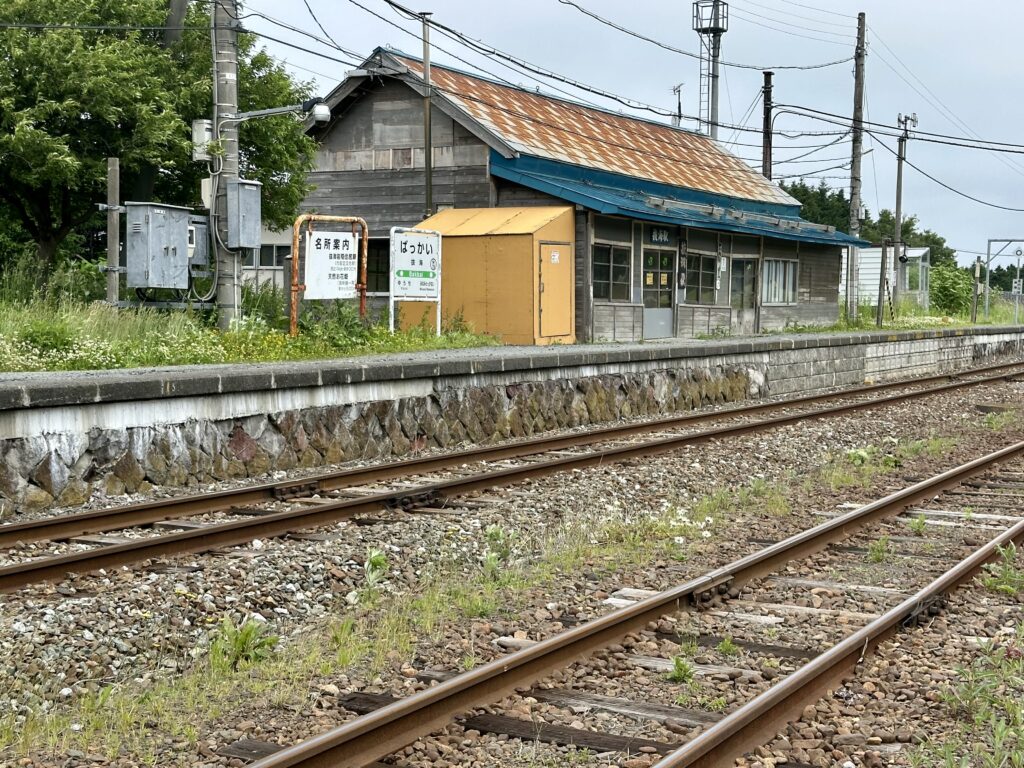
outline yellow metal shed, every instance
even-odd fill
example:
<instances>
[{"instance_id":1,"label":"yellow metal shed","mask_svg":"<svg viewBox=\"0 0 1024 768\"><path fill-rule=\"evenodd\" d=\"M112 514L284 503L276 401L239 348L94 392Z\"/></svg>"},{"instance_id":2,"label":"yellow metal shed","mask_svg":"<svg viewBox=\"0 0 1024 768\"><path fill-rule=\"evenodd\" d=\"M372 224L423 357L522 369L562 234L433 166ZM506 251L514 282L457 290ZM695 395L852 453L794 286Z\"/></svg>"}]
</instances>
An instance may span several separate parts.
<instances>
[{"instance_id":1,"label":"yellow metal shed","mask_svg":"<svg viewBox=\"0 0 1024 768\"><path fill-rule=\"evenodd\" d=\"M542 345L554 342L571 343L575 341L574 312L574 220L572 207L526 207L522 208L444 209L417 226L438 231L442 234L442 314L449 318L459 313L476 331L498 335L505 343ZM421 305L402 303L403 326L419 319Z\"/></svg>"}]
</instances>

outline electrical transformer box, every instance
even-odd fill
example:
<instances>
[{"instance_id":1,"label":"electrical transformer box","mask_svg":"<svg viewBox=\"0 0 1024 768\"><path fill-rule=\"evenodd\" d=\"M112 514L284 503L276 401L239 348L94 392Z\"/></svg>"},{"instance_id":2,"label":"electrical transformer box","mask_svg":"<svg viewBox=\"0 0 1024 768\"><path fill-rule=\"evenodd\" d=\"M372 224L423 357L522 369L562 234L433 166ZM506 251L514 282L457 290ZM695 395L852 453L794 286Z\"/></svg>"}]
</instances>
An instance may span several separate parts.
<instances>
[{"instance_id":1,"label":"electrical transformer box","mask_svg":"<svg viewBox=\"0 0 1024 768\"><path fill-rule=\"evenodd\" d=\"M227 246L231 249L258 249L261 245L261 182L239 179L227 181L227 205L228 233Z\"/></svg>"},{"instance_id":2,"label":"electrical transformer box","mask_svg":"<svg viewBox=\"0 0 1024 768\"><path fill-rule=\"evenodd\" d=\"M189 284L189 233L191 210L187 208L160 204L127 202L126 272L128 288L166 288L187 289Z\"/></svg>"}]
</instances>

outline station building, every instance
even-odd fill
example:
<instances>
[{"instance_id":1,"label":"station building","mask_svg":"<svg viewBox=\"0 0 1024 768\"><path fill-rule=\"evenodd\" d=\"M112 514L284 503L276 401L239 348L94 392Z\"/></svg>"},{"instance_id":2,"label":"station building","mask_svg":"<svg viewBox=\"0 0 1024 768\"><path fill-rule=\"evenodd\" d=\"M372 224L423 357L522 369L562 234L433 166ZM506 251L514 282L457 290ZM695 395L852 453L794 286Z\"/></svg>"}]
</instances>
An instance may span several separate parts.
<instances>
[{"instance_id":1,"label":"station building","mask_svg":"<svg viewBox=\"0 0 1024 768\"><path fill-rule=\"evenodd\" d=\"M838 320L840 269L843 246L860 243L833 228L801 220L799 202L705 135L592 107L436 65L432 65L432 180L434 209L568 207L572 216L572 337L581 341L625 341L722 333L749 333L795 325L829 324ZM320 143L304 211L365 218L371 233L368 287L372 295L387 296L389 231L392 226L415 226L424 220L423 61L380 47L328 95L332 122L309 130Z\"/></svg>"}]
</instances>

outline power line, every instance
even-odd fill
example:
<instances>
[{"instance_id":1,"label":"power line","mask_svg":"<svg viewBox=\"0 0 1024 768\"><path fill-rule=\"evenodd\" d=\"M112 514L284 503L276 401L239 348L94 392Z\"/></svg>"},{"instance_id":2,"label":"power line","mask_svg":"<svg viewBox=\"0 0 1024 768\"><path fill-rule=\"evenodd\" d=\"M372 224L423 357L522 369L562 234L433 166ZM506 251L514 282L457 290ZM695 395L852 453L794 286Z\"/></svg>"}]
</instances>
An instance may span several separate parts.
<instances>
[{"instance_id":1,"label":"power line","mask_svg":"<svg viewBox=\"0 0 1024 768\"><path fill-rule=\"evenodd\" d=\"M786 160L781 160L776 162L782 163L803 161L801 160L821 150L843 142L850 133L850 131L847 131L834 140L825 144L819 145L807 152L795 156Z\"/></svg>"},{"instance_id":2,"label":"power line","mask_svg":"<svg viewBox=\"0 0 1024 768\"><path fill-rule=\"evenodd\" d=\"M561 4L570 6L587 16L603 24L635 38L645 41L665 50L699 60L701 58L700 54L678 48L662 42L620 25L585 8L572 0L557 0ZM824 68L852 61L853 56L845 59L810 65L778 65L770 66L754 65L725 61L718 62L723 66L746 69L763 70L807 70Z\"/></svg>"},{"instance_id":3,"label":"power line","mask_svg":"<svg viewBox=\"0 0 1024 768\"><path fill-rule=\"evenodd\" d=\"M792 174L779 176L775 176L776 179L781 180L792 178L804 178L827 172L833 170L848 169L850 164L848 160L845 164L836 165L822 168L815 169L802 173Z\"/></svg>"},{"instance_id":4,"label":"power line","mask_svg":"<svg viewBox=\"0 0 1024 768\"><path fill-rule=\"evenodd\" d=\"M674 112L637 101L585 83L539 66L468 36L431 18L426 21L446 36L480 54L492 59L496 57L512 63L519 69L564 83L576 88L614 101L630 108L648 111L661 116L675 116ZM417 16L413 11L392 0L383 0L395 11L407 17L412 18Z\"/></svg>"},{"instance_id":5,"label":"power line","mask_svg":"<svg viewBox=\"0 0 1024 768\"><path fill-rule=\"evenodd\" d=\"M763 14L741 8L736 8L734 4L731 8L731 10L745 16L751 16L755 17L786 26L818 34L824 34L842 38L850 38L851 36L849 32L842 33L829 30L814 28L799 24L789 22L784 19L772 16L767 16ZM830 22L824 22L832 25L849 29L849 25Z\"/></svg>"},{"instance_id":6,"label":"power line","mask_svg":"<svg viewBox=\"0 0 1024 768\"><path fill-rule=\"evenodd\" d=\"M819 8L815 6L808 5L792 0L780 0L787 4L825 14L829 14L834 16L855 19L858 17L847 14L840 13L835 11Z\"/></svg>"},{"instance_id":7,"label":"power line","mask_svg":"<svg viewBox=\"0 0 1024 768\"><path fill-rule=\"evenodd\" d=\"M738 9L733 12L738 14L741 18L750 23L760 27L792 36L816 41L828 44L844 46L851 44L835 40L831 40L823 38L792 31L756 20L756 18L748 18L746 12ZM839 34L837 33L829 33L819 32L819 34ZM561 3L567 0L560 0Z\"/></svg>"},{"instance_id":8,"label":"power line","mask_svg":"<svg viewBox=\"0 0 1024 768\"><path fill-rule=\"evenodd\" d=\"M925 171L910 161L904 158L903 162L933 182L954 193L969 200L988 207L1014 212L1024 212L1024 208L1017 208L994 203L980 199L962 191L939 179ZM879 140L879 144L892 154L898 157L899 153L891 148L886 143Z\"/></svg>"},{"instance_id":9,"label":"power line","mask_svg":"<svg viewBox=\"0 0 1024 768\"><path fill-rule=\"evenodd\" d=\"M845 28L850 28L850 21L842 22L826 21L794 13L789 13L790 16L815 23ZM784 13L786 12L773 6L766 5L755 0L740 0L741 4L747 4L778 13ZM850 16L844 16L844 18L852 19L856 22L856 17ZM738 0L732 0L734 3Z\"/></svg>"}]
</instances>

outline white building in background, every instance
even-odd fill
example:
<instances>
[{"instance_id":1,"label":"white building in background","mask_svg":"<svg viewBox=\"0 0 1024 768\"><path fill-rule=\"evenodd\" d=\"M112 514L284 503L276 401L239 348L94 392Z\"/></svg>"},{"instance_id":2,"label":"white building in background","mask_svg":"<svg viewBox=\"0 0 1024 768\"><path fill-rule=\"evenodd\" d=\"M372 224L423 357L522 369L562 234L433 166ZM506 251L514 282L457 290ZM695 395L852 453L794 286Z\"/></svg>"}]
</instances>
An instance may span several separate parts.
<instances>
[{"instance_id":1,"label":"white building in background","mask_svg":"<svg viewBox=\"0 0 1024 768\"><path fill-rule=\"evenodd\" d=\"M930 247L905 247L907 261L902 268L902 282L897 291L899 302L910 301L925 309L929 308L930 262ZM876 306L879 289L879 274L882 258L882 247L860 248L858 254L857 297L860 305ZM895 280L896 249L889 247L887 251L887 296L890 301ZM846 269L848 260L843 257L840 281L840 296L845 298L847 283Z\"/></svg>"},{"instance_id":2,"label":"white building in background","mask_svg":"<svg viewBox=\"0 0 1024 768\"><path fill-rule=\"evenodd\" d=\"M268 283L287 294L290 289L290 270L291 266L292 230L275 231L264 228L261 235L262 244L260 250L247 250L242 257L242 281L261 285Z\"/></svg>"}]
</instances>

